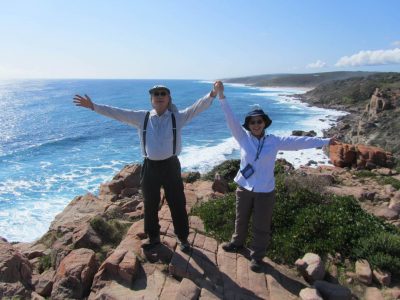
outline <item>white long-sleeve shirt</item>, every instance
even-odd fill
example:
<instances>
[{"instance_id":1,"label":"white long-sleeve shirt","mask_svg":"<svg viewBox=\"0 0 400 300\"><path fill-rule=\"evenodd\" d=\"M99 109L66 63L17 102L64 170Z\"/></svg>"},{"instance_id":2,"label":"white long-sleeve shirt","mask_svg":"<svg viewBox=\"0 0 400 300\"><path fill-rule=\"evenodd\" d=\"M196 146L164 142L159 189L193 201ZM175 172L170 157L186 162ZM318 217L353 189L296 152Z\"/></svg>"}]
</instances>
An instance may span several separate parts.
<instances>
[{"instance_id":1,"label":"white long-sleeve shirt","mask_svg":"<svg viewBox=\"0 0 400 300\"><path fill-rule=\"evenodd\" d=\"M321 147L328 144L330 139L326 139L311 137L303 137L293 136L283 137L271 135L265 135L264 144L260 153L258 160L255 161L257 150L263 138L259 139L254 136L248 131L244 129L233 113L226 99L219 99L228 125L234 138L238 143L240 147L240 169L234 180L238 184L249 191L258 192L272 192L275 188L274 167L277 154L279 150L297 150L301 149ZM247 164L251 164L255 172L251 176L246 179L240 172Z\"/></svg>"},{"instance_id":2,"label":"white long-sleeve shirt","mask_svg":"<svg viewBox=\"0 0 400 300\"><path fill-rule=\"evenodd\" d=\"M152 160L163 160L173 156L173 135L171 111L167 110L164 114L158 116L154 109L150 111L149 119L147 124L146 141L146 147L147 157ZM148 111L142 110L131 110L121 109L104 105L94 104L94 111L105 116L112 118L137 128L140 140L142 152L142 155L145 156L143 149L143 129L145 116ZM185 109L174 113L176 120L176 155L180 154L182 148L181 137L181 128L185 125L197 115L205 110L211 105L214 98L207 94Z\"/></svg>"}]
</instances>

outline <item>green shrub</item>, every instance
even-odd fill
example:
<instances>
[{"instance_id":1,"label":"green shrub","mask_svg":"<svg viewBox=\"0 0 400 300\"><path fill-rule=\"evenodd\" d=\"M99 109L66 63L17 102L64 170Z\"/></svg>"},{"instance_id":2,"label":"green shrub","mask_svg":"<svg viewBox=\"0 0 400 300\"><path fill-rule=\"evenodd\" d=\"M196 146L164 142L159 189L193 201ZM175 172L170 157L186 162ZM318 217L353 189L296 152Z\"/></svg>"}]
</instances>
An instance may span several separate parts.
<instances>
[{"instance_id":1,"label":"green shrub","mask_svg":"<svg viewBox=\"0 0 400 300\"><path fill-rule=\"evenodd\" d=\"M240 167L240 160L236 159L231 159L233 160L227 160L222 163L221 164L214 167L211 171L204 175L204 179L209 180L214 180L215 174L218 173L226 180L228 181L232 181L236 175Z\"/></svg>"},{"instance_id":2,"label":"green shrub","mask_svg":"<svg viewBox=\"0 0 400 300\"><path fill-rule=\"evenodd\" d=\"M130 224L123 224L115 220L111 220L107 221L103 219L103 218L99 216L95 216L90 222L91 227L99 234L101 238L105 243L109 243L113 245L118 245L127 232L128 226Z\"/></svg>"},{"instance_id":3,"label":"green shrub","mask_svg":"<svg viewBox=\"0 0 400 300\"><path fill-rule=\"evenodd\" d=\"M306 190L300 190L289 195L280 195L274 210L272 225L272 244L267 254L276 260L283 262L292 263L306 252L314 252L321 255L332 254L338 252L346 256L352 256L352 252L355 245L359 239L375 233L394 230L389 225L385 225L381 220L365 212L353 197L326 196L326 198L322 198L321 195L314 194Z\"/></svg>"},{"instance_id":4,"label":"green shrub","mask_svg":"<svg viewBox=\"0 0 400 300\"><path fill-rule=\"evenodd\" d=\"M46 270L51 268L52 266L52 261L50 253L49 255L45 255L39 258L39 265L38 269L39 273L43 273Z\"/></svg>"},{"instance_id":5,"label":"green shrub","mask_svg":"<svg viewBox=\"0 0 400 300\"><path fill-rule=\"evenodd\" d=\"M379 268L383 270L389 271L395 275L400 275L400 235L398 234L383 232L362 238L356 243L354 250L352 254L354 259L366 259L370 263L373 268Z\"/></svg>"},{"instance_id":6,"label":"green shrub","mask_svg":"<svg viewBox=\"0 0 400 300\"><path fill-rule=\"evenodd\" d=\"M235 200L236 202L235 194L231 193L224 196L224 197L202 203L200 206L197 206L192 209L192 214L199 216L203 220L206 232L207 232L220 241L229 241L234 231L236 211L235 213Z\"/></svg>"},{"instance_id":7,"label":"green shrub","mask_svg":"<svg viewBox=\"0 0 400 300\"><path fill-rule=\"evenodd\" d=\"M198 180L201 176L199 172L189 172L184 180L187 183L192 183Z\"/></svg>"},{"instance_id":8,"label":"green shrub","mask_svg":"<svg viewBox=\"0 0 400 300\"><path fill-rule=\"evenodd\" d=\"M387 234L394 238L400 236L398 229L374 216L364 211L353 197L343 196L325 195L315 191L319 189L310 185L301 185L297 184L287 185L287 180L283 174L277 174L276 179L276 203L274 210L271 230L272 234L271 244L268 250L267 255L276 261L292 264L298 258L309 252L317 253L322 256L339 252L345 257L354 258L366 257L365 252L354 252L367 242L361 242L371 237ZM199 216L203 221L207 232L221 241L229 241L234 230L235 210L235 194L229 194L224 197L204 203L194 209L193 213ZM372 264L387 270L390 263L398 268L394 258L400 257L400 253L391 250L400 248L395 242L391 242L394 246L388 246L382 250L367 246L360 249L371 249L373 255L368 256ZM369 241L372 243L374 239L372 237ZM385 241L380 244L385 245Z\"/></svg>"},{"instance_id":9,"label":"green shrub","mask_svg":"<svg viewBox=\"0 0 400 300\"><path fill-rule=\"evenodd\" d=\"M360 178L371 177L376 177L376 174L368 170L361 170L354 173L355 176Z\"/></svg>"},{"instance_id":10,"label":"green shrub","mask_svg":"<svg viewBox=\"0 0 400 300\"><path fill-rule=\"evenodd\" d=\"M331 180L326 177L322 176L312 175L305 175L305 176L298 174L293 175L285 177L285 185L286 189L290 192L291 191L306 190L313 193L324 194L327 186L331 185Z\"/></svg>"},{"instance_id":11,"label":"green shrub","mask_svg":"<svg viewBox=\"0 0 400 300\"><path fill-rule=\"evenodd\" d=\"M233 192L237 189L238 185L237 183L232 181L233 182L230 182L228 183L229 191Z\"/></svg>"},{"instance_id":12,"label":"green shrub","mask_svg":"<svg viewBox=\"0 0 400 300\"><path fill-rule=\"evenodd\" d=\"M400 190L400 181L392 177L388 177L384 176L382 177L378 177L377 180L381 185L385 185L388 184L392 185L395 189Z\"/></svg>"},{"instance_id":13,"label":"green shrub","mask_svg":"<svg viewBox=\"0 0 400 300\"><path fill-rule=\"evenodd\" d=\"M42 244L46 246L46 248L50 248L52 245L57 239L59 234L56 231L52 230L53 231L49 231L38 240L37 244Z\"/></svg>"}]
</instances>

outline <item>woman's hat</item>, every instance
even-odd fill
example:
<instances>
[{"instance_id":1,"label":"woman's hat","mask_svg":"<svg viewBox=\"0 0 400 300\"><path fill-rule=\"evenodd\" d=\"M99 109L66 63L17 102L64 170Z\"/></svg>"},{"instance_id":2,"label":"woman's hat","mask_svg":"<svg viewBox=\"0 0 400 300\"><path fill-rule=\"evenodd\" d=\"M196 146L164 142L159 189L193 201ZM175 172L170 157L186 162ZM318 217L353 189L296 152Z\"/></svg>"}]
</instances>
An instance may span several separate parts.
<instances>
[{"instance_id":1,"label":"woman's hat","mask_svg":"<svg viewBox=\"0 0 400 300\"><path fill-rule=\"evenodd\" d=\"M249 112L246 115L244 124L242 125L245 129L250 131L249 127L248 127L251 117L260 116L264 119L265 125L265 129L269 127L271 125L272 121L269 117L261 108L261 107L258 106L254 108Z\"/></svg>"}]
</instances>

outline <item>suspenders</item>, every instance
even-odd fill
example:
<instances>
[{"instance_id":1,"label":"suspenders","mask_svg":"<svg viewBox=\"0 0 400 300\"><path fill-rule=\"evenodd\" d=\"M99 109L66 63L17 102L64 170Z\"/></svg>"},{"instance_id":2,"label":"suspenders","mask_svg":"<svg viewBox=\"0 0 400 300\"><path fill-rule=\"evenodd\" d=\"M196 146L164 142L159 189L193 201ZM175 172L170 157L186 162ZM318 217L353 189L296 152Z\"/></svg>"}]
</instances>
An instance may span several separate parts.
<instances>
[{"instance_id":1,"label":"suspenders","mask_svg":"<svg viewBox=\"0 0 400 300\"><path fill-rule=\"evenodd\" d=\"M145 156L146 157L147 157L146 144L146 136L147 126L149 118L150 112L148 111L145 116L143 130L143 134L142 138L143 142L143 148ZM176 153L176 121L174 113L171 113L172 122L173 132L173 155L177 154Z\"/></svg>"}]
</instances>

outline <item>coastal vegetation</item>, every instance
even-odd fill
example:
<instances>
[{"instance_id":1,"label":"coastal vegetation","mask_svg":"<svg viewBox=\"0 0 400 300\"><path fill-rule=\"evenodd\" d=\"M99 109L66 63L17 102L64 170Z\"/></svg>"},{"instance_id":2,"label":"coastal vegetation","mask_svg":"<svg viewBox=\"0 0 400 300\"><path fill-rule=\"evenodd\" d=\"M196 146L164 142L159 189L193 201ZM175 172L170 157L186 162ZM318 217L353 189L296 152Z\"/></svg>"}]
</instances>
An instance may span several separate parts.
<instances>
[{"instance_id":1,"label":"coastal vegetation","mask_svg":"<svg viewBox=\"0 0 400 300\"><path fill-rule=\"evenodd\" d=\"M314 252L326 258L330 255L335 256L338 252L344 258L349 259L354 262L359 259L367 259L373 267L389 271L396 276L400 276L400 233L399 229L364 211L353 196L339 196L325 193L321 193L322 182L308 181L284 171L280 163L276 168L276 190L277 200L274 210L272 225L272 237L267 256L277 262L291 264L297 259L308 252ZM192 214L197 215L204 221L205 229L209 234L220 241L229 241L234 230L235 210L235 193L229 193L221 198L201 204L192 210ZM249 240L251 237L251 228L249 228ZM233 163L225 162L228 167Z\"/></svg>"}]
</instances>

